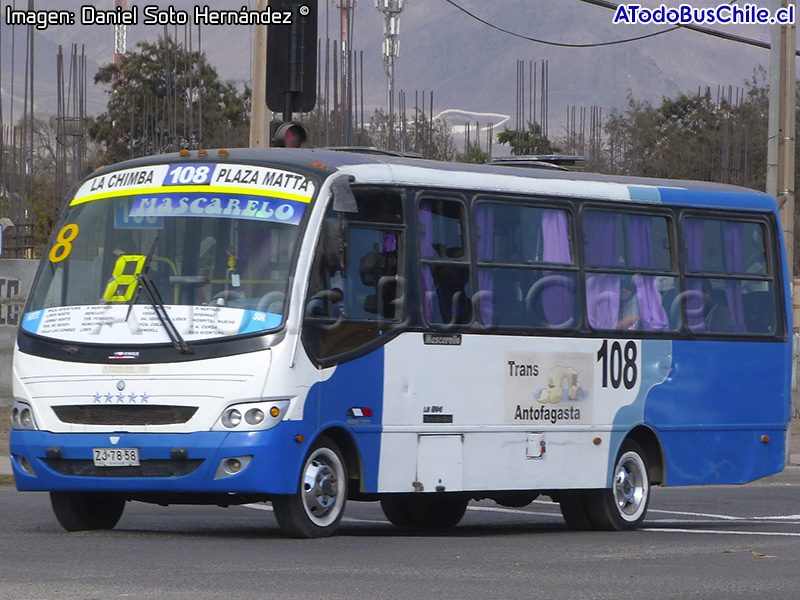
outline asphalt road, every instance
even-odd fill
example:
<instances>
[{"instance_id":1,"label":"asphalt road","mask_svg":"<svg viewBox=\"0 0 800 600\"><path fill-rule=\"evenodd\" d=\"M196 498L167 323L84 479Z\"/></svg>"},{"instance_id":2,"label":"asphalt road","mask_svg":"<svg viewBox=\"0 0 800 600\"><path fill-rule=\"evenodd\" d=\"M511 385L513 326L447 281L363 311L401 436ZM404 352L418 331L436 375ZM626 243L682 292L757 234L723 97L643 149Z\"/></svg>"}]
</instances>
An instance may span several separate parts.
<instances>
[{"instance_id":1,"label":"asphalt road","mask_svg":"<svg viewBox=\"0 0 800 600\"><path fill-rule=\"evenodd\" d=\"M377 504L350 503L339 536L320 540L292 540L281 537L268 504L229 508L130 504L114 531L65 533L54 520L46 494L16 492L12 486L0 486L0 599L170 599L265 598L297 599L542 598L554 599L609 598L796 599L800 591L800 468L793 467L777 477L745 486L669 489L655 489L644 529L626 533L567 531L557 506L544 498L523 509L505 509L491 502L472 503L461 525L446 535L402 531L388 524Z\"/></svg>"}]
</instances>

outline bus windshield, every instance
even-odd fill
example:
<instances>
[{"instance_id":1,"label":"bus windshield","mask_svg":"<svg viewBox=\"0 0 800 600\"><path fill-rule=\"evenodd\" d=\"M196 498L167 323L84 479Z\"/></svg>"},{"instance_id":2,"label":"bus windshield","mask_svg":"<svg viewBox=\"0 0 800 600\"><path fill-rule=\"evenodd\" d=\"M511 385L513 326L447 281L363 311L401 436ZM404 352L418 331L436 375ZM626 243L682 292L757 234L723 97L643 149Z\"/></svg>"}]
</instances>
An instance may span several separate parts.
<instances>
[{"instance_id":1,"label":"bus windshield","mask_svg":"<svg viewBox=\"0 0 800 600\"><path fill-rule=\"evenodd\" d=\"M297 194L240 185L215 186L213 178L221 165L209 165L201 174L211 185L166 186L177 165L158 165L149 169L163 172L144 177L142 189L134 189L90 194L102 182L90 180L75 195L43 262L22 327L29 332L65 340L102 343L161 343L170 341L164 319L157 315L162 308L180 335L188 341L263 332L280 328L284 318L284 301L300 233L300 224L311 193ZM252 167L252 182L275 170ZM152 186L161 176L166 171L163 186Z\"/></svg>"}]
</instances>

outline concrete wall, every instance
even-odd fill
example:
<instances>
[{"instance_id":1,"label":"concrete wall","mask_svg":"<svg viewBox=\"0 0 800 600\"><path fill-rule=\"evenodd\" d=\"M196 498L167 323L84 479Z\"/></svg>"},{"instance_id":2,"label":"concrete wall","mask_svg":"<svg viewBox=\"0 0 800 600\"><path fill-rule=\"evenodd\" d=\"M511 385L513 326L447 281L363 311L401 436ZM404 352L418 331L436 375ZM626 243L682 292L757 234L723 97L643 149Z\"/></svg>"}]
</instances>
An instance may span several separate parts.
<instances>
[{"instance_id":1,"label":"concrete wall","mask_svg":"<svg viewBox=\"0 0 800 600\"><path fill-rule=\"evenodd\" d=\"M0 259L0 407L12 403L12 360L17 331L38 264L37 260L13 259Z\"/></svg>"}]
</instances>

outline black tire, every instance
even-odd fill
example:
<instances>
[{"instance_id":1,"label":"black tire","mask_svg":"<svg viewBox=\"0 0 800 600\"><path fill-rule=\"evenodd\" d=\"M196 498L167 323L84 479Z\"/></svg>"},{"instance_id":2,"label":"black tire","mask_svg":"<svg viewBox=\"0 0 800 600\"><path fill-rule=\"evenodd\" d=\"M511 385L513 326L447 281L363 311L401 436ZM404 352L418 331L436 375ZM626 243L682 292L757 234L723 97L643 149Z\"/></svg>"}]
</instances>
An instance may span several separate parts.
<instances>
[{"instance_id":1,"label":"black tire","mask_svg":"<svg viewBox=\"0 0 800 600\"><path fill-rule=\"evenodd\" d=\"M56 517L61 526L68 531L79 531L113 529L120 519L125 507L125 500L112 494L95 492L50 492L50 498L52 507Z\"/></svg>"},{"instance_id":2,"label":"black tire","mask_svg":"<svg viewBox=\"0 0 800 600\"><path fill-rule=\"evenodd\" d=\"M644 520L650 500L650 488L646 458L640 446L632 441L626 440L622 445L615 464L611 488L589 492L587 499L587 508L592 521L597 529L612 531L630 530L638 528Z\"/></svg>"},{"instance_id":3,"label":"black tire","mask_svg":"<svg viewBox=\"0 0 800 600\"><path fill-rule=\"evenodd\" d=\"M380 504L385 516L393 525L403 528L409 528L417 526L410 509L406 495L402 494L395 494L381 498Z\"/></svg>"},{"instance_id":4,"label":"black tire","mask_svg":"<svg viewBox=\"0 0 800 600\"><path fill-rule=\"evenodd\" d=\"M337 445L327 437L322 436L316 440L303 464L297 494L276 496L272 500L275 517L282 532L287 536L299 538L315 538L331 536L337 530L344 512L347 494L347 476L345 464Z\"/></svg>"},{"instance_id":5,"label":"black tire","mask_svg":"<svg viewBox=\"0 0 800 600\"><path fill-rule=\"evenodd\" d=\"M580 531L587 531L594 530L595 526L590 516L587 503L587 492L583 490L563 491L558 497L562 515L571 530Z\"/></svg>"},{"instance_id":6,"label":"black tire","mask_svg":"<svg viewBox=\"0 0 800 600\"><path fill-rule=\"evenodd\" d=\"M460 522L465 513L469 499L459 494L441 493L433 493L431 494L414 494L407 497L408 507L415 526L426 529L440 530L453 528Z\"/></svg>"}]
</instances>

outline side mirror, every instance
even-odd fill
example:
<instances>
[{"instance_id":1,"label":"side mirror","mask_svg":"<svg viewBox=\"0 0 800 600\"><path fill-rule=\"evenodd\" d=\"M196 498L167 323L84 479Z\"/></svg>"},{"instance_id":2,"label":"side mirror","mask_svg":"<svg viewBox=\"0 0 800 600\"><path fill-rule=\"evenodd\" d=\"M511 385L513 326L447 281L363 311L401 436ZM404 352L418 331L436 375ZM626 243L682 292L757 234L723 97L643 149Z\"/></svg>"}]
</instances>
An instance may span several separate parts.
<instances>
[{"instance_id":1,"label":"side mirror","mask_svg":"<svg viewBox=\"0 0 800 600\"><path fill-rule=\"evenodd\" d=\"M350 185L353 180L352 176L342 175L333 180L331 187L333 198L333 210L345 213L358 213L358 205Z\"/></svg>"}]
</instances>

